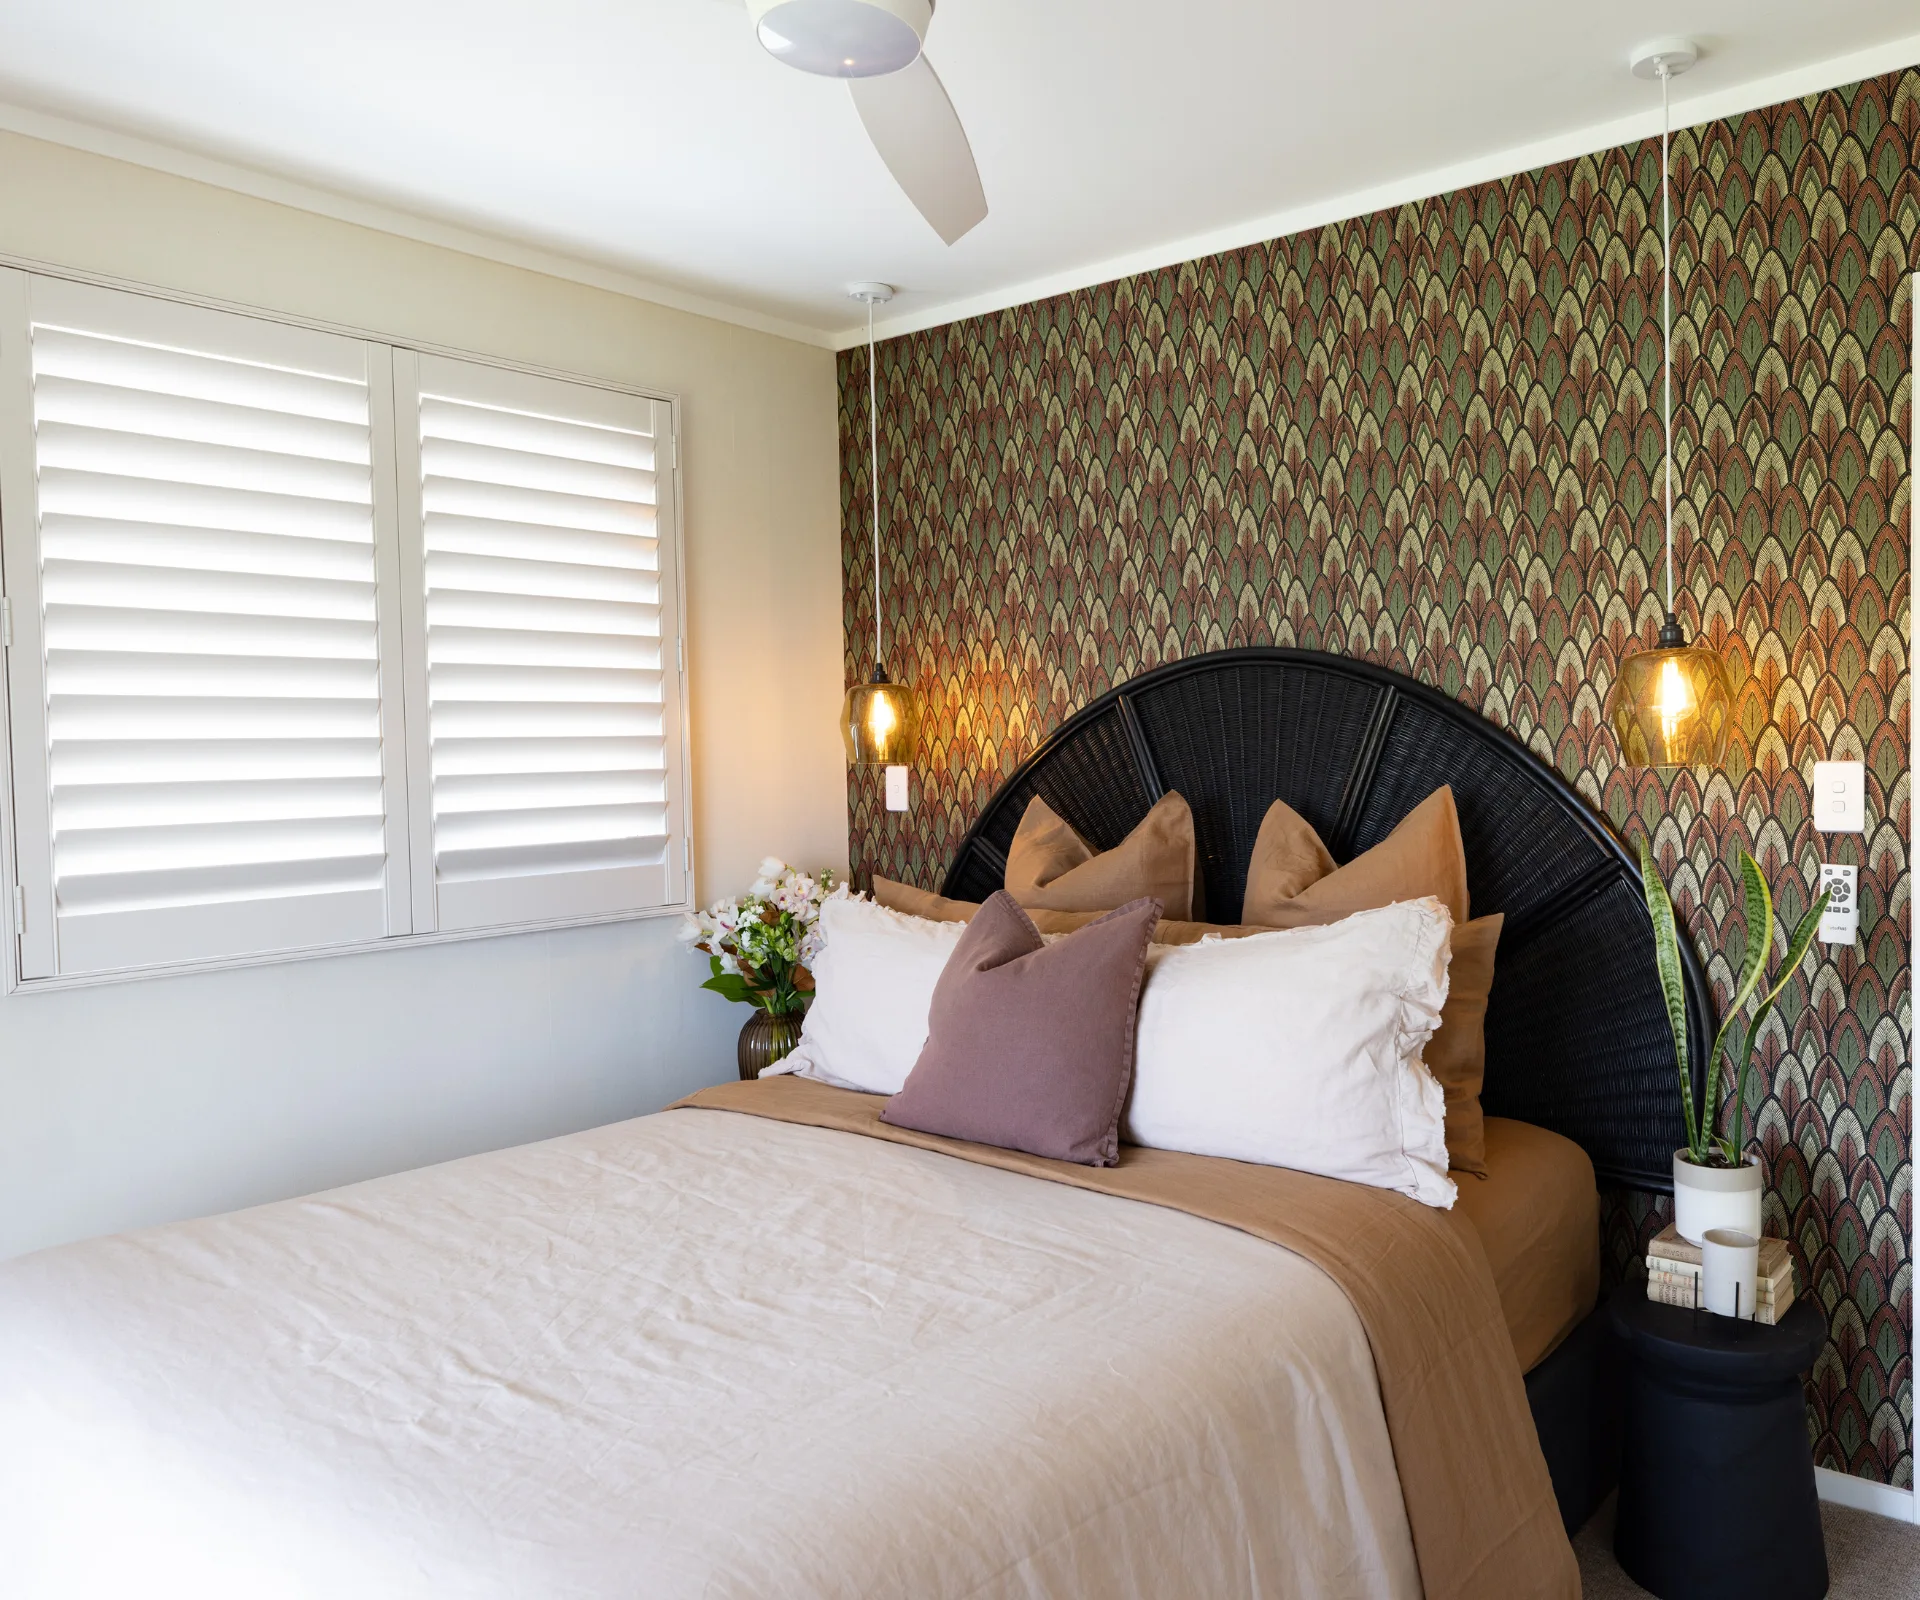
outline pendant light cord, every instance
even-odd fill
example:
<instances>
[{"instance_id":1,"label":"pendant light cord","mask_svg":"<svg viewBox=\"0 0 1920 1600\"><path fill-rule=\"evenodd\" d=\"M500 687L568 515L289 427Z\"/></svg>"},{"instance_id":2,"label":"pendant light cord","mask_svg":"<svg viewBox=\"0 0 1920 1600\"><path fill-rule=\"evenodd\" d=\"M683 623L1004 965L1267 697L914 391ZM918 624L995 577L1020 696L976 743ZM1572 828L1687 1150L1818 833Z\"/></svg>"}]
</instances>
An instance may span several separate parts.
<instances>
[{"instance_id":1,"label":"pendant light cord","mask_svg":"<svg viewBox=\"0 0 1920 1600\"><path fill-rule=\"evenodd\" d=\"M1672 134L1672 109L1668 95L1672 89L1672 74L1666 61L1661 61L1661 242L1661 355L1665 356L1667 399L1667 600L1667 617L1674 615L1674 247L1672 243L1674 215L1667 187L1667 146ZM868 317L872 318L872 307L868 307Z\"/></svg>"},{"instance_id":2,"label":"pendant light cord","mask_svg":"<svg viewBox=\"0 0 1920 1600\"><path fill-rule=\"evenodd\" d=\"M872 503L874 574L874 663L877 676L882 664L880 534L877 428L877 380L875 358L873 297L867 297L867 324L869 352L870 448L870 495Z\"/></svg>"}]
</instances>

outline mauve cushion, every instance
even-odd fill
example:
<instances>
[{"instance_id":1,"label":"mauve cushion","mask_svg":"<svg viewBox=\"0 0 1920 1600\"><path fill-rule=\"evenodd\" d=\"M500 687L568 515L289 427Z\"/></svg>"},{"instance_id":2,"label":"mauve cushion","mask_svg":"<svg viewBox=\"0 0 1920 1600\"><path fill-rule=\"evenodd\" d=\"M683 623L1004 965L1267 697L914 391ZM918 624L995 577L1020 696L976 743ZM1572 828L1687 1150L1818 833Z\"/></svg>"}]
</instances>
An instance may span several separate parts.
<instances>
[{"instance_id":1,"label":"mauve cushion","mask_svg":"<svg viewBox=\"0 0 1920 1600\"><path fill-rule=\"evenodd\" d=\"M1020 906L1003 889L984 902L950 957L932 995L928 1039L902 1090L884 1108L881 1119L894 1125L1088 1165L1110 1166L1118 1160L1118 1125L1132 1073L1136 1014L1149 938L1163 908L1159 899L1141 898L1048 945Z\"/></svg>"}]
</instances>

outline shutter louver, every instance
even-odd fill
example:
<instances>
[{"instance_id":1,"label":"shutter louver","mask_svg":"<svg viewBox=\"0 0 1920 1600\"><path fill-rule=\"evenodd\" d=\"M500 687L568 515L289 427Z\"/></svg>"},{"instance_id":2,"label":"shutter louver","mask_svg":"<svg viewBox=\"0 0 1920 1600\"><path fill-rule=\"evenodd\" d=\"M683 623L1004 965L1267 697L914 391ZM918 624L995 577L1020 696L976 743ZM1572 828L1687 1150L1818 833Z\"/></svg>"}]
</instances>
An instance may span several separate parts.
<instances>
[{"instance_id":1,"label":"shutter louver","mask_svg":"<svg viewBox=\"0 0 1920 1600\"><path fill-rule=\"evenodd\" d=\"M375 476L366 347L350 340L275 328L263 342L249 320L60 284L44 295L36 279L30 339L52 899L57 922L57 971L80 972L373 938L390 931L375 525Z\"/></svg>"},{"instance_id":2,"label":"shutter louver","mask_svg":"<svg viewBox=\"0 0 1920 1600\"><path fill-rule=\"evenodd\" d=\"M659 483L653 402L430 357L418 359L419 543L427 676L433 898L438 927L449 929L627 911L665 904L676 894L680 874L668 863L676 810L669 795L670 722L678 710L663 655L667 619L657 512Z\"/></svg>"}]
</instances>

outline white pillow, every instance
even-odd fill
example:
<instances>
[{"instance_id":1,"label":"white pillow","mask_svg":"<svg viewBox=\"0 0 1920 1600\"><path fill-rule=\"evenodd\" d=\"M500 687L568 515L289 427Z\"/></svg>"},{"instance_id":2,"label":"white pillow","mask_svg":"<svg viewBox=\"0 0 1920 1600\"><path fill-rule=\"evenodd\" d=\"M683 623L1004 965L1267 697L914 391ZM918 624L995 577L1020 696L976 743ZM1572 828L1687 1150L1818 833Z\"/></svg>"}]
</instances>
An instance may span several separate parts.
<instances>
[{"instance_id":1,"label":"white pillow","mask_svg":"<svg viewBox=\"0 0 1920 1600\"><path fill-rule=\"evenodd\" d=\"M932 921L889 910L865 899L843 897L826 901L819 924L826 943L812 966L817 991L805 1018L801 1042L764 1076L792 1073L842 1087L889 1095L900 1091L926 1042L933 991L951 953L966 930L965 923Z\"/></svg>"},{"instance_id":2,"label":"white pillow","mask_svg":"<svg viewBox=\"0 0 1920 1600\"><path fill-rule=\"evenodd\" d=\"M1450 1208L1455 1196L1444 1137L1444 1093L1421 1059L1447 996L1451 918L1439 900L1425 899L1360 913L1329 925L1151 949L1138 1013L1135 1069L1122 1137L1135 1144L1282 1166L1395 1190L1435 1207Z\"/></svg>"}]
</instances>

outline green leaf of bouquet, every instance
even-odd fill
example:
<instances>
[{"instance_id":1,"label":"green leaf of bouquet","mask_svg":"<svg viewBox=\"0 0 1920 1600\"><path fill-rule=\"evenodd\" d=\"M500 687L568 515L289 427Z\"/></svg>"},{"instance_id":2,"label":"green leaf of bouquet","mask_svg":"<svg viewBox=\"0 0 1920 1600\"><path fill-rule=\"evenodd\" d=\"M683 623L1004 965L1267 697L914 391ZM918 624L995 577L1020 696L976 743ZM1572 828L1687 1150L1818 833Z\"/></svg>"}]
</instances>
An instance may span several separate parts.
<instances>
[{"instance_id":1,"label":"green leaf of bouquet","mask_svg":"<svg viewBox=\"0 0 1920 1600\"><path fill-rule=\"evenodd\" d=\"M703 981L700 987L717 993L731 1002L751 1002L753 995L745 982L739 975L722 973Z\"/></svg>"}]
</instances>

